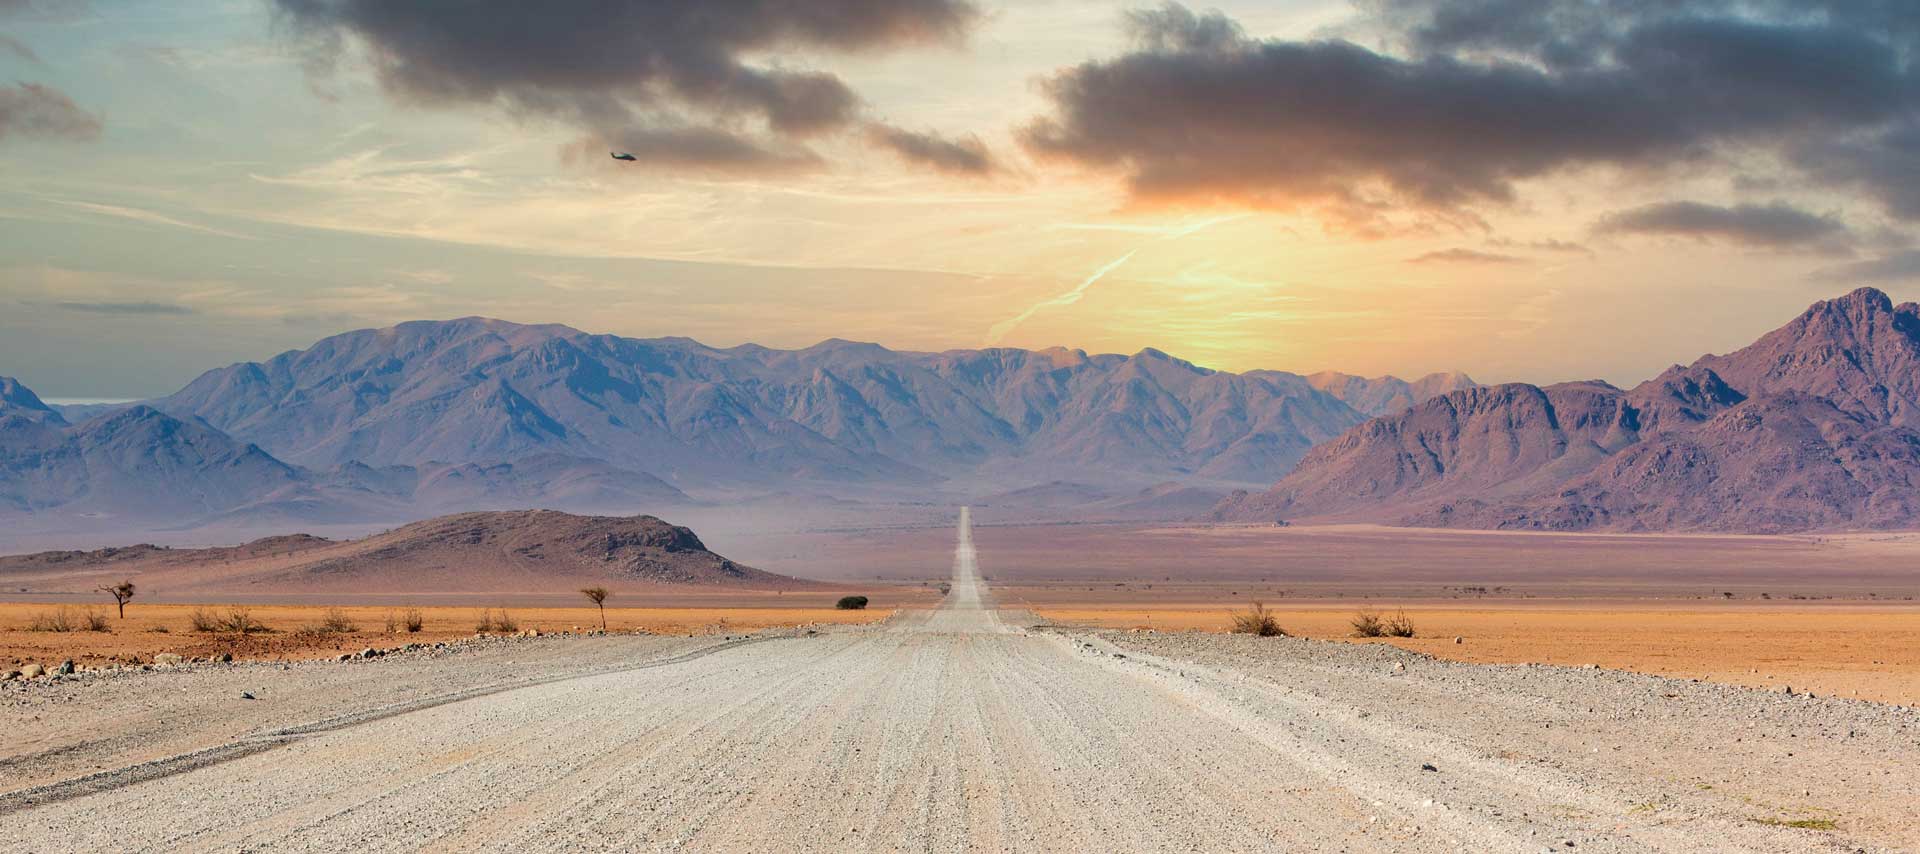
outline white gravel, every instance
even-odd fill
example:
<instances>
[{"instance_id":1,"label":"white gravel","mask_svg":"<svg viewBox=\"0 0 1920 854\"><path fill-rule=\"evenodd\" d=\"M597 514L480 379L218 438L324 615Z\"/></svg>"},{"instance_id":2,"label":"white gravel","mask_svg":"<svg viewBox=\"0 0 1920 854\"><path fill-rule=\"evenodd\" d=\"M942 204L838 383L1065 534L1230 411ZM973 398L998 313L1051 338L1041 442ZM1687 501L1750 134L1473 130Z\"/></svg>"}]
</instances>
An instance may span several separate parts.
<instances>
[{"instance_id":1,"label":"white gravel","mask_svg":"<svg viewBox=\"0 0 1920 854\"><path fill-rule=\"evenodd\" d=\"M1805 699L1601 671L1452 665L1377 647L1276 639L1037 630L1024 615L994 611L980 585L964 514L951 595L939 611L907 613L879 629L774 634L750 641L608 637L501 644L449 657L135 675L92 687L9 693L10 746L0 753L0 850L551 850L1760 851L1897 850L1915 843L1920 722L1912 712L1874 704ZM105 724L143 737L73 737L72 729ZM1837 830L1796 829L1760 821L1831 819Z\"/></svg>"}]
</instances>

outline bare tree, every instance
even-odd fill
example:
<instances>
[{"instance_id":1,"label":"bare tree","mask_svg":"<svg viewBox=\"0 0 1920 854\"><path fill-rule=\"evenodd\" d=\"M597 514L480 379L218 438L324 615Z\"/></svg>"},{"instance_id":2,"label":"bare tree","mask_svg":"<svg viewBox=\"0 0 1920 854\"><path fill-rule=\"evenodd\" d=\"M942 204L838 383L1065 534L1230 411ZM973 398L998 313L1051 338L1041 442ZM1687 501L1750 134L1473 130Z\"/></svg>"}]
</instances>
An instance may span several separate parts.
<instances>
[{"instance_id":1,"label":"bare tree","mask_svg":"<svg viewBox=\"0 0 1920 854\"><path fill-rule=\"evenodd\" d=\"M135 595L135 584L129 580L125 580L116 586L98 588L99 591L109 593L116 601L118 608L119 618L124 619L124 612L125 606Z\"/></svg>"},{"instance_id":2,"label":"bare tree","mask_svg":"<svg viewBox=\"0 0 1920 854\"><path fill-rule=\"evenodd\" d=\"M607 630L607 625L604 610L604 601L609 597L609 591L603 587L591 587L580 589L582 594L599 607L603 631Z\"/></svg>"}]
</instances>

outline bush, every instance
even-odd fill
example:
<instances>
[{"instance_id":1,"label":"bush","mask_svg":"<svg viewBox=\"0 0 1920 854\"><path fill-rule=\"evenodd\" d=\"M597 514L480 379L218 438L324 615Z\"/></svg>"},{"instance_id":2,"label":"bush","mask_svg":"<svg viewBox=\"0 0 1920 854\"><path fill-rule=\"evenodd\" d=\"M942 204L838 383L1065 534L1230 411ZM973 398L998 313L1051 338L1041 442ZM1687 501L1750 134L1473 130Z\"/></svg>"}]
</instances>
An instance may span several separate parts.
<instances>
[{"instance_id":1,"label":"bush","mask_svg":"<svg viewBox=\"0 0 1920 854\"><path fill-rule=\"evenodd\" d=\"M416 633L421 631L424 625L424 619L421 612L418 608L409 608L403 614L402 623L407 633Z\"/></svg>"},{"instance_id":2,"label":"bush","mask_svg":"<svg viewBox=\"0 0 1920 854\"><path fill-rule=\"evenodd\" d=\"M322 620L317 630L323 633L356 633L360 629L342 609L335 607L324 612Z\"/></svg>"},{"instance_id":3,"label":"bush","mask_svg":"<svg viewBox=\"0 0 1920 854\"><path fill-rule=\"evenodd\" d=\"M1377 611L1366 610L1357 613L1351 621L1354 637L1365 638L1375 638L1385 636L1386 632L1385 625Z\"/></svg>"},{"instance_id":4,"label":"bush","mask_svg":"<svg viewBox=\"0 0 1920 854\"><path fill-rule=\"evenodd\" d=\"M199 632L215 632L219 630L219 618L207 609L198 607L189 613L189 620L192 631Z\"/></svg>"},{"instance_id":5,"label":"bush","mask_svg":"<svg viewBox=\"0 0 1920 854\"><path fill-rule=\"evenodd\" d=\"M1352 620L1353 636L1363 638L1395 637L1402 638L1411 638L1416 636L1414 624L1402 609L1391 618L1383 619L1377 611L1367 610L1358 613Z\"/></svg>"},{"instance_id":6,"label":"bush","mask_svg":"<svg viewBox=\"0 0 1920 854\"><path fill-rule=\"evenodd\" d=\"M484 609L475 628L476 632L485 633L497 632L502 633L513 633L519 630L518 624L505 609L501 609L496 617L492 609Z\"/></svg>"},{"instance_id":7,"label":"bush","mask_svg":"<svg viewBox=\"0 0 1920 854\"><path fill-rule=\"evenodd\" d=\"M248 634L269 632L270 628L252 619L250 609L239 606L232 606L223 614L204 608L195 608L189 615L190 626L195 632Z\"/></svg>"},{"instance_id":8,"label":"bush","mask_svg":"<svg viewBox=\"0 0 1920 854\"><path fill-rule=\"evenodd\" d=\"M1413 623L1403 610L1385 623L1385 632L1388 637L1413 638L1416 634Z\"/></svg>"},{"instance_id":9,"label":"bush","mask_svg":"<svg viewBox=\"0 0 1920 854\"><path fill-rule=\"evenodd\" d=\"M95 632L110 632L106 615L99 610L89 609L84 616L87 630Z\"/></svg>"},{"instance_id":10,"label":"bush","mask_svg":"<svg viewBox=\"0 0 1920 854\"><path fill-rule=\"evenodd\" d=\"M1232 613L1232 623L1230 631L1237 634L1250 634L1263 637L1288 636L1275 617L1261 602L1255 601L1247 611Z\"/></svg>"},{"instance_id":11,"label":"bush","mask_svg":"<svg viewBox=\"0 0 1920 854\"><path fill-rule=\"evenodd\" d=\"M31 619L27 627L29 631L40 632L53 632L62 633L75 631L76 627L71 609L63 606L53 611L45 611L35 614Z\"/></svg>"},{"instance_id":12,"label":"bush","mask_svg":"<svg viewBox=\"0 0 1920 854\"><path fill-rule=\"evenodd\" d=\"M853 595L840 598L837 602L835 607L840 610L861 610L866 608L869 603L869 599L865 596Z\"/></svg>"}]
</instances>

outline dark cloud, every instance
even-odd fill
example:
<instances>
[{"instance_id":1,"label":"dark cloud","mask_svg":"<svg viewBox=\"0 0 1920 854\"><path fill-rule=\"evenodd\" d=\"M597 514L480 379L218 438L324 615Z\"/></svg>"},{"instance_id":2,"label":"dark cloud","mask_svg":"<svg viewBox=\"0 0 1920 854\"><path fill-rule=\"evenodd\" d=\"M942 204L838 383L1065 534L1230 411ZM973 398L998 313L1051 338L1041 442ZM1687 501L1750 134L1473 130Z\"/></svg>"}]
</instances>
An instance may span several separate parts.
<instances>
[{"instance_id":1,"label":"dark cloud","mask_svg":"<svg viewBox=\"0 0 1920 854\"><path fill-rule=\"evenodd\" d=\"M1408 259L1408 263L1417 264L1470 264L1493 265L1517 265L1530 263L1527 259L1510 255L1487 252L1465 248L1451 248L1449 249L1430 252Z\"/></svg>"},{"instance_id":2,"label":"dark cloud","mask_svg":"<svg viewBox=\"0 0 1920 854\"><path fill-rule=\"evenodd\" d=\"M888 125L877 123L869 126L868 135L875 145L891 150L907 161L949 173L980 176L997 172L997 166L989 150L977 137L969 136L957 139L947 139L932 133L915 132Z\"/></svg>"},{"instance_id":3,"label":"dark cloud","mask_svg":"<svg viewBox=\"0 0 1920 854\"><path fill-rule=\"evenodd\" d=\"M90 140L98 137L103 127L100 118L78 107L68 96L56 89L36 83L19 83L12 86L0 86L0 140L13 136L41 139Z\"/></svg>"},{"instance_id":4,"label":"dark cloud","mask_svg":"<svg viewBox=\"0 0 1920 854\"><path fill-rule=\"evenodd\" d=\"M1399 53L1375 51L1347 41L1254 40L1220 13L1197 14L1174 4L1130 16L1136 46L1125 54L1064 69L1043 82L1053 110L1022 128L1021 139L1035 154L1120 174L1139 202L1321 208L1354 225L1376 223L1394 212L1453 218L1514 201L1521 181L1596 166L1643 170L1702 166L1729 148L1817 158L1816 140L1850 139L1878 154L1890 150L1888 131L1920 115L1920 83L1912 67L1920 3L1674 2L1666 0L1383 0L1367 4L1376 24L1401 35ZM1911 189L1912 171L1895 179ZM1873 174L1899 171L1898 160Z\"/></svg>"},{"instance_id":5,"label":"dark cloud","mask_svg":"<svg viewBox=\"0 0 1920 854\"><path fill-rule=\"evenodd\" d=\"M1596 233L1674 236L1703 240L1715 240L1756 247L1842 249L1852 244L1852 238L1845 225L1835 218L1810 213L1782 204L1720 206L1688 201L1677 201L1649 205L1608 215L1595 227Z\"/></svg>"},{"instance_id":6,"label":"dark cloud","mask_svg":"<svg viewBox=\"0 0 1920 854\"><path fill-rule=\"evenodd\" d=\"M1518 240L1496 237L1487 241L1492 245L1503 248L1512 248L1548 252L1591 255L1594 251L1583 243L1554 239L1530 240Z\"/></svg>"},{"instance_id":7,"label":"dark cloud","mask_svg":"<svg viewBox=\"0 0 1920 854\"><path fill-rule=\"evenodd\" d=\"M763 58L794 50L846 53L873 52L958 40L979 15L967 0L741 0L718 6L708 0L573 0L569 2L476 4L465 0L276 0L281 20L313 70L324 72L346 55L352 42L362 44L385 91L408 101L428 105L487 105L576 125L598 143L663 162L760 171L815 161L804 140L857 125L862 99L839 78L826 72L791 69Z\"/></svg>"},{"instance_id":8,"label":"dark cloud","mask_svg":"<svg viewBox=\"0 0 1920 854\"><path fill-rule=\"evenodd\" d=\"M1876 258L1832 267L1815 273L1814 278L1822 281L1853 282L1857 283L1920 280L1920 250L1908 250Z\"/></svg>"},{"instance_id":9,"label":"dark cloud","mask_svg":"<svg viewBox=\"0 0 1920 854\"><path fill-rule=\"evenodd\" d=\"M148 302L57 302L55 306L67 310L92 314L146 316L161 315L190 315L196 313L193 309L175 304Z\"/></svg>"},{"instance_id":10,"label":"dark cloud","mask_svg":"<svg viewBox=\"0 0 1920 854\"><path fill-rule=\"evenodd\" d=\"M24 43L0 33L0 52L11 53L25 60L38 64L41 58Z\"/></svg>"}]
</instances>

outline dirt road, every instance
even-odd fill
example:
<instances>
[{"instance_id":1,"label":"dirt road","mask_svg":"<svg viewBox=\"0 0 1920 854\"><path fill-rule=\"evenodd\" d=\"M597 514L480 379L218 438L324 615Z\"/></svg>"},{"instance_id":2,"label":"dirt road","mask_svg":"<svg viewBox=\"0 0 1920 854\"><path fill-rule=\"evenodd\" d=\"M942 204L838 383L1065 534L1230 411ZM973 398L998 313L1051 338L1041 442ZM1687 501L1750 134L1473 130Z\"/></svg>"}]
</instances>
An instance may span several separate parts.
<instances>
[{"instance_id":1,"label":"dirt road","mask_svg":"<svg viewBox=\"0 0 1920 854\"><path fill-rule=\"evenodd\" d=\"M1441 664L1396 650L1278 639L1087 635L1034 628L1030 616L993 610L962 512L950 595L939 610L907 612L885 626L637 651L626 669L612 659L591 672L308 727L284 725L302 709L281 709L278 725L198 743L176 733L178 752L197 755L137 766L96 750L68 769L60 751L37 753L37 777L57 780L102 771L84 784L0 788L0 850L629 850L1724 851L1894 850L1920 842L1911 823L1920 720L1908 709L1846 701L1812 700L1609 672ZM89 722L86 696L27 700L5 713L26 737ZM210 672L197 690L216 691L238 676ZM370 687L383 681L392 661L362 669ZM274 678L311 679L317 665L298 665ZM305 707L316 722L339 711Z\"/></svg>"}]
</instances>

